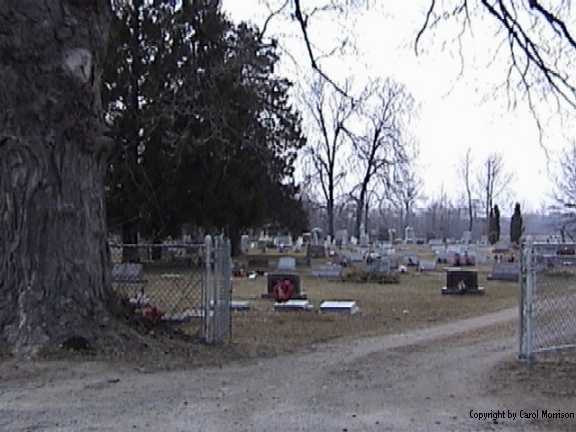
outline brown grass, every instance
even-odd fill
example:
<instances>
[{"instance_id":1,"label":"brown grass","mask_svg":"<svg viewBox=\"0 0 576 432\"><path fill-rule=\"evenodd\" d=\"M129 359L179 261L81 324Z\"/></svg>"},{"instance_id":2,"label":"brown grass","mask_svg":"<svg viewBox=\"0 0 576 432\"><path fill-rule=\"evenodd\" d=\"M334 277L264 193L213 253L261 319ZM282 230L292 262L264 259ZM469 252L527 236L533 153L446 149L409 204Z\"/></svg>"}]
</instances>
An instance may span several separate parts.
<instances>
[{"instance_id":1,"label":"brown grass","mask_svg":"<svg viewBox=\"0 0 576 432\"><path fill-rule=\"evenodd\" d=\"M411 269L409 273L401 275L399 284L354 283L322 280L309 276L307 271L301 271L302 285L310 301L317 309L322 300L352 299L357 301L362 312L352 316L336 314L322 314L318 312L274 312L272 301L259 298L266 290L266 277L261 277L255 280L239 279L234 280L234 299L251 300L251 310L247 312L235 312L233 319L233 341L252 355L268 355L304 349L317 343L339 338L360 337L396 333L411 329L427 327L452 320L480 315L513 306L518 302L518 283L486 281L487 268L480 268L479 283L486 291L485 296L442 296L440 290L445 284L445 273L441 271L428 273L418 273Z\"/></svg>"}]
</instances>

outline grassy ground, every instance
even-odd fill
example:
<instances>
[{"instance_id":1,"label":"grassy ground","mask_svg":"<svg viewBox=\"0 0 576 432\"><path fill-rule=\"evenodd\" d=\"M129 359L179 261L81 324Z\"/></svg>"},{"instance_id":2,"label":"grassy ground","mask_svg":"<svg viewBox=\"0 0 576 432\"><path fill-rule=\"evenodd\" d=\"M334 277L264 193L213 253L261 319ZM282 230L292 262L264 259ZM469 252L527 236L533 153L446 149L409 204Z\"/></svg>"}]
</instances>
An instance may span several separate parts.
<instances>
[{"instance_id":1,"label":"grassy ground","mask_svg":"<svg viewBox=\"0 0 576 432\"><path fill-rule=\"evenodd\" d=\"M400 332L410 329L425 327L457 319L480 315L516 305L518 301L518 283L486 281L487 268L480 268L479 284L485 287L486 294L482 296L444 296L439 292L446 279L445 272L417 273L411 269L409 273L401 275L400 283L382 285L369 283L363 284L323 280L309 276L305 270L301 271L302 288L317 309L322 300L337 299L351 299L357 301L362 312L352 316L337 314L321 314L317 312L274 312L272 301L259 298L266 292L266 277L261 277L255 280L235 279L233 285L233 298L251 301L251 310L247 312L235 312L233 319L233 344L238 344L254 355L275 354L303 349L317 343L339 338L381 335Z\"/></svg>"}]
</instances>

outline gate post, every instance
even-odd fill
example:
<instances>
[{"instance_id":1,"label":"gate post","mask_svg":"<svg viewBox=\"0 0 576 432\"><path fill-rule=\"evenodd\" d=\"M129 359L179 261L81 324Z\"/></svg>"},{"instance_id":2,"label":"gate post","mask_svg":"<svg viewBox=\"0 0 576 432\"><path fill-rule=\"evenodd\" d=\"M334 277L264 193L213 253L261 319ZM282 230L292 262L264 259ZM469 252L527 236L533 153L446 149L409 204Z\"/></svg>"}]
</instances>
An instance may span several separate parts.
<instances>
[{"instance_id":1,"label":"gate post","mask_svg":"<svg viewBox=\"0 0 576 432\"><path fill-rule=\"evenodd\" d=\"M213 309L214 285L213 258L213 243L210 235L206 235L205 240L205 273L202 306L203 332L203 338L206 343L212 343L213 337L213 321L214 313Z\"/></svg>"},{"instance_id":2,"label":"gate post","mask_svg":"<svg viewBox=\"0 0 576 432\"><path fill-rule=\"evenodd\" d=\"M521 270L520 309L520 359L530 361L533 359L533 304L535 287L534 262L534 245L531 239L522 245L522 259Z\"/></svg>"}]
</instances>

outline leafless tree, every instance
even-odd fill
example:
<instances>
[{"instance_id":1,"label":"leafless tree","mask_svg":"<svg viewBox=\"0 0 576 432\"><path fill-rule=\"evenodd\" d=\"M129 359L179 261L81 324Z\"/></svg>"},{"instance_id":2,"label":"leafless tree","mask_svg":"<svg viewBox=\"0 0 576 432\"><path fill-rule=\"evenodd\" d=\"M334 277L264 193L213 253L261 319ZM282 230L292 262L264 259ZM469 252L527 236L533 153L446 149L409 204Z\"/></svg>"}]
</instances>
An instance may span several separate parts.
<instances>
[{"instance_id":1,"label":"leafless tree","mask_svg":"<svg viewBox=\"0 0 576 432\"><path fill-rule=\"evenodd\" d=\"M405 86L390 79L378 81L369 86L365 92L369 96L362 105L354 130L347 129L347 133L351 140L354 153L354 164L360 180L353 190L352 194L357 204L355 227L355 235L359 238L367 196L373 181L377 176L398 164L405 163L407 159L406 148L406 142L407 128L415 108L414 99Z\"/></svg>"},{"instance_id":2,"label":"leafless tree","mask_svg":"<svg viewBox=\"0 0 576 432\"><path fill-rule=\"evenodd\" d=\"M576 52L576 38L571 29L575 20L573 9L569 0L548 1L528 0L430 0L429 7L415 38L415 48L416 54L425 33L438 28L445 21L456 22L458 26L456 40L462 57L465 49L461 37L468 32L472 33L473 24L484 30L490 21L495 24L493 57L500 57L506 49L507 67L503 88L514 105L519 98L525 98L542 134L542 128L535 100L551 97L551 101L559 106L565 103L572 108L576 108L576 84L573 77L574 59ZM313 7L305 10L300 0L287 0L285 6L299 27L311 67L340 91L345 92L322 67L311 34L311 18L320 11L329 9L346 13L363 4L370 4L365 0L327 0L323 2L315 2Z\"/></svg>"},{"instance_id":3,"label":"leafless tree","mask_svg":"<svg viewBox=\"0 0 576 432\"><path fill-rule=\"evenodd\" d=\"M411 156L405 163L398 164L393 170L392 178L384 178L385 195L390 202L398 211L401 222L401 226L402 230L411 225L416 203L422 196L422 190L423 184L422 180L418 175L415 168L415 156Z\"/></svg>"},{"instance_id":4,"label":"leafless tree","mask_svg":"<svg viewBox=\"0 0 576 432\"><path fill-rule=\"evenodd\" d=\"M316 79L305 102L312 120L314 128L313 135L317 139L311 139L312 144L308 149L308 154L312 163L313 175L311 179L318 182L326 209L328 233L333 239L335 230L334 216L336 201L336 191L345 174L342 158L344 154L343 149L348 141L346 130L347 124L355 110L356 106L349 98L336 91L322 79Z\"/></svg>"},{"instance_id":5,"label":"leafless tree","mask_svg":"<svg viewBox=\"0 0 576 432\"><path fill-rule=\"evenodd\" d=\"M486 220L486 233L488 229L488 223L490 211L498 199L502 197L505 193L509 191L510 184L513 179L513 174L507 171L501 154L494 153L487 156L477 174L476 183L478 192L482 199L483 205L483 209Z\"/></svg>"},{"instance_id":6,"label":"leafless tree","mask_svg":"<svg viewBox=\"0 0 576 432\"><path fill-rule=\"evenodd\" d=\"M552 208L560 214L559 225L560 232L564 241L565 236L573 237L573 233L576 228L576 143L574 142L562 151L558 165L558 173L553 178L555 186L553 196L555 204Z\"/></svg>"},{"instance_id":7,"label":"leafless tree","mask_svg":"<svg viewBox=\"0 0 576 432\"><path fill-rule=\"evenodd\" d=\"M468 212L468 230L472 233L474 224L474 212L475 208L474 204L473 183L472 172L473 166L472 151L469 147L464 156L460 162L459 170L459 174L464 184L466 205Z\"/></svg>"}]
</instances>

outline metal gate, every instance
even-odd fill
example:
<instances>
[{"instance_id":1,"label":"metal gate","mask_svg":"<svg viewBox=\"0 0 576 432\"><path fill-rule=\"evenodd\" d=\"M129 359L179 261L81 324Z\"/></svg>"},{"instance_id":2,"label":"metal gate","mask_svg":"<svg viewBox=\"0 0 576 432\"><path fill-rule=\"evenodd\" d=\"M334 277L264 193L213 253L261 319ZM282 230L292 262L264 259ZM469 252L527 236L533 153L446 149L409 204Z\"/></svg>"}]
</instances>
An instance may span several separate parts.
<instances>
[{"instance_id":1,"label":"metal gate","mask_svg":"<svg viewBox=\"0 0 576 432\"><path fill-rule=\"evenodd\" d=\"M230 241L221 237L215 237L214 243L208 235L205 241L207 258L206 263L206 280L203 299L204 310L205 316L203 330L204 339L208 343L222 343L231 337L231 293L232 289L231 284L232 271L231 250Z\"/></svg>"},{"instance_id":2,"label":"metal gate","mask_svg":"<svg viewBox=\"0 0 576 432\"><path fill-rule=\"evenodd\" d=\"M521 263L520 327L520 358L527 359L533 359L537 353L566 349L576 347L576 243L545 243L527 242L522 246Z\"/></svg>"},{"instance_id":3,"label":"metal gate","mask_svg":"<svg viewBox=\"0 0 576 432\"><path fill-rule=\"evenodd\" d=\"M112 281L114 289L136 307L166 321L186 324L188 330L198 334L204 341L211 344L224 342L231 337L231 316L230 312L231 294L231 269L230 242L220 236L213 241L210 236L206 236L204 243L124 244L110 243L110 251L113 265L112 270Z\"/></svg>"}]
</instances>

